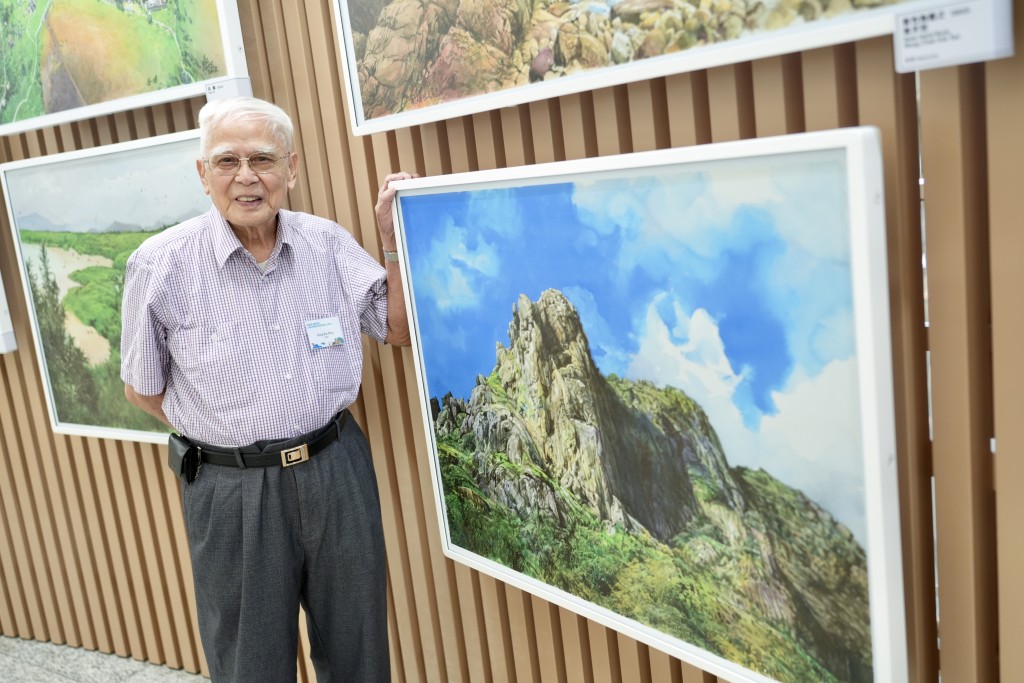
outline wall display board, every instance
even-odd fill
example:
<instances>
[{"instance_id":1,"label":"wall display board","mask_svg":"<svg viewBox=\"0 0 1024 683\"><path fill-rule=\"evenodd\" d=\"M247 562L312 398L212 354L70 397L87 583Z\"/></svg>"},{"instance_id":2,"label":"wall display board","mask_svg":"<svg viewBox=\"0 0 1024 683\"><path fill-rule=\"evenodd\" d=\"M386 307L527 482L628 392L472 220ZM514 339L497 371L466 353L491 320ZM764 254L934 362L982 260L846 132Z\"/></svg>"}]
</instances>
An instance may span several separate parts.
<instances>
[{"instance_id":1,"label":"wall display board","mask_svg":"<svg viewBox=\"0 0 1024 683\"><path fill-rule=\"evenodd\" d=\"M410 180L401 182L394 209L413 336L418 387L446 555L658 648L730 681L899 683L907 680L880 147L877 129L857 128Z\"/></svg>"},{"instance_id":2,"label":"wall display board","mask_svg":"<svg viewBox=\"0 0 1024 683\"><path fill-rule=\"evenodd\" d=\"M0 353L5 353L17 350L16 337L14 331L4 287L2 280L0 280Z\"/></svg>"},{"instance_id":3,"label":"wall display board","mask_svg":"<svg viewBox=\"0 0 1024 683\"><path fill-rule=\"evenodd\" d=\"M0 134L9 134L201 95L211 85L227 79L248 78L237 8L234 0L0 0Z\"/></svg>"},{"instance_id":4,"label":"wall display board","mask_svg":"<svg viewBox=\"0 0 1024 683\"><path fill-rule=\"evenodd\" d=\"M856 0L852 2L787 0L541 0L531 3L520 0L456 0L452 2L420 2L416 0L335 0L335 15L354 133L366 134L445 119L593 89L885 35L894 33L896 7L949 5L949 0Z\"/></svg>"},{"instance_id":5,"label":"wall display board","mask_svg":"<svg viewBox=\"0 0 1024 683\"><path fill-rule=\"evenodd\" d=\"M121 304L126 259L148 236L210 209L195 166L199 156L199 131L187 131L131 142L0 165L0 176L14 237L38 357L45 385L49 413L54 432L165 444L169 428L126 401L120 373Z\"/></svg>"}]
</instances>

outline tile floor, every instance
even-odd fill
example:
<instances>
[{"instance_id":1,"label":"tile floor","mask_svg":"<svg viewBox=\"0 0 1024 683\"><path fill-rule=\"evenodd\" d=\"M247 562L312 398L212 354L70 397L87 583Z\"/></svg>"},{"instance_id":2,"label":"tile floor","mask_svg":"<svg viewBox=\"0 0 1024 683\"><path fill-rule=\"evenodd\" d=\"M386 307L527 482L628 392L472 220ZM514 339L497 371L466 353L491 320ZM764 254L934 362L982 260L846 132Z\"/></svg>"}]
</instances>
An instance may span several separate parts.
<instances>
[{"instance_id":1,"label":"tile floor","mask_svg":"<svg viewBox=\"0 0 1024 683\"><path fill-rule=\"evenodd\" d=\"M104 654L68 646L0 636L0 683L209 683L209 679L170 668L115 655Z\"/></svg>"}]
</instances>

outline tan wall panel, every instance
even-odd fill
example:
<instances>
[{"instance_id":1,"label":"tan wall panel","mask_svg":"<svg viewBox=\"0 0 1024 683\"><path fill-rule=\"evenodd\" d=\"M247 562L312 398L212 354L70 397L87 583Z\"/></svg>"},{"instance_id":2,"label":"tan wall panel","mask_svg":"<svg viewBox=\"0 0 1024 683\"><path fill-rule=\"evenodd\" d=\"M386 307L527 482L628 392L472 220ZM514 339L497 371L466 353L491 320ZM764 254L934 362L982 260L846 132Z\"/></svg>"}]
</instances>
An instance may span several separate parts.
<instances>
[{"instance_id":1,"label":"tan wall panel","mask_svg":"<svg viewBox=\"0 0 1024 683\"><path fill-rule=\"evenodd\" d=\"M1024 289L1024 271L1020 266L1020 255L1024 253L1024 232L1020 215L1019 164L1024 155L1024 139L1019 130L1019 113L1024 110L1024 90L1021 86L1024 67L1024 14L1018 9L1015 19L1016 57L987 64L985 68L988 136L993 358L996 449L994 484L996 495L996 543L998 559L998 625L1001 681L1011 681L1024 670L1024 650L1018 645L1024 641L1024 590L1019 579L1024 573L1024 545L1020 541L1020 520L1024 518L1024 458L1024 422L1019 418L1024 411L1021 387L1024 382L1024 358L1019 351L1024 345L1024 311L1019 296Z\"/></svg>"},{"instance_id":2,"label":"tan wall panel","mask_svg":"<svg viewBox=\"0 0 1024 683\"><path fill-rule=\"evenodd\" d=\"M886 214L895 404L900 486L905 598L912 681L927 683L938 679L938 661L935 589L934 545L932 527L932 485L931 442L929 433L926 354L927 344L924 316L924 275L919 256L922 249L915 83L913 76L894 74L892 41L882 37L856 46L860 124L878 126L882 135L884 173L886 180Z\"/></svg>"},{"instance_id":3,"label":"tan wall panel","mask_svg":"<svg viewBox=\"0 0 1024 683\"><path fill-rule=\"evenodd\" d=\"M935 484L940 622L940 667L944 683L996 680L997 670L995 539L990 440L993 434L991 349L988 282L988 236L983 73L980 67L958 67L921 74L921 119L922 163L925 186L926 253L928 258L929 328L933 406L933 460Z\"/></svg>"}]
</instances>

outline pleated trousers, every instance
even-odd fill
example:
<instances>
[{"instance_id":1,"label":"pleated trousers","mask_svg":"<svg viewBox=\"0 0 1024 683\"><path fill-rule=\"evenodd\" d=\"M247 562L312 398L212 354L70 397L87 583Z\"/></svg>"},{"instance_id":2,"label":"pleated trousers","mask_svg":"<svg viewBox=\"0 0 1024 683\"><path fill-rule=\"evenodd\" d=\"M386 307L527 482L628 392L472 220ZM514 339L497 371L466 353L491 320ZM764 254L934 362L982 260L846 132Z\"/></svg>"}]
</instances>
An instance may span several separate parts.
<instances>
[{"instance_id":1,"label":"pleated trousers","mask_svg":"<svg viewBox=\"0 0 1024 683\"><path fill-rule=\"evenodd\" d=\"M299 607L305 609L312 657L318 683L383 683L391 679L387 626L385 550L376 477L365 436L351 415L344 422L338 439L308 461L286 468L281 466L240 468L204 464L193 484L182 484L184 515L191 556L200 634L213 683L288 683L296 681Z\"/></svg>"}]
</instances>

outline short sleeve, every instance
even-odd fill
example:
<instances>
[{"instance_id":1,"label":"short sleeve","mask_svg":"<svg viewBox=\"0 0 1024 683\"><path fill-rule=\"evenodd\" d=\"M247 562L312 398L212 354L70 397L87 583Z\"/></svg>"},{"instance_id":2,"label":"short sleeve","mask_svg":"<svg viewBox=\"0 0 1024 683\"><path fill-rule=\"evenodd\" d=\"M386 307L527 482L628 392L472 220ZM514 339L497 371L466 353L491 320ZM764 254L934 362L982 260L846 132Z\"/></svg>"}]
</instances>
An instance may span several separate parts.
<instances>
[{"instance_id":1,"label":"short sleeve","mask_svg":"<svg viewBox=\"0 0 1024 683\"><path fill-rule=\"evenodd\" d=\"M137 250L129 259L126 266L122 307L121 379L141 395L150 396L160 394L165 390L169 366L166 328L163 321L161 296L152 265L144 261Z\"/></svg>"},{"instance_id":2,"label":"short sleeve","mask_svg":"<svg viewBox=\"0 0 1024 683\"><path fill-rule=\"evenodd\" d=\"M339 248L335 255L349 299L355 308L359 321L361 333L383 342L387 335L387 288L386 270L344 229L339 228Z\"/></svg>"}]
</instances>

